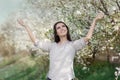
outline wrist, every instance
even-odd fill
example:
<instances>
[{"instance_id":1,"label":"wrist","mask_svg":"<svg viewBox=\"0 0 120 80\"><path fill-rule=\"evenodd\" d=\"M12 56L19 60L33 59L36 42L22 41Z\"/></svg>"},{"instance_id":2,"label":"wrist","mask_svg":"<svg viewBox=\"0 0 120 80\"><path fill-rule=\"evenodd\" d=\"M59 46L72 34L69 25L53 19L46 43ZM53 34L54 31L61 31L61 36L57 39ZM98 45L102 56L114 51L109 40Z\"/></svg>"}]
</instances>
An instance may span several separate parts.
<instances>
[{"instance_id":1,"label":"wrist","mask_svg":"<svg viewBox=\"0 0 120 80\"><path fill-rule=\"evenodd\" d=\"M95 22L99 19L96 18L95 17L93 21Z\"/></svg>"},{"instance_id":2,"label":"wrist","mask_svg":"<svg viewBox=\"0 0 120 80\"><path fill-rule=\"evenodd\" d=\"M23 27L27 28L27 25L23 25Z\"/></svg>"}]
</instances>

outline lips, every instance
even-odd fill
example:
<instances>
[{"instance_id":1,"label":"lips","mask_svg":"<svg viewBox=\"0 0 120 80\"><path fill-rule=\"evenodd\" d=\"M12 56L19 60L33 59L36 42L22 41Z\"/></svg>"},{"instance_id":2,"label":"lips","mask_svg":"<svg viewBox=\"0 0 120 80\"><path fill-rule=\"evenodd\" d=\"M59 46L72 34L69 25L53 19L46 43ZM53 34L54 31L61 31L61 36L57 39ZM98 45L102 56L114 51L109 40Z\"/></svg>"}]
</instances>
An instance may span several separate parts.
<instances>
[{"instance_id":1,"label":"lips","mask_svg":"<svg viewBox=\"0 0 120 80\"><path fill-rule=\"evenodd\" d=\"M67 32L66 31L66 30L62 30L61 33Z\"/></svg>"}]
</instances>

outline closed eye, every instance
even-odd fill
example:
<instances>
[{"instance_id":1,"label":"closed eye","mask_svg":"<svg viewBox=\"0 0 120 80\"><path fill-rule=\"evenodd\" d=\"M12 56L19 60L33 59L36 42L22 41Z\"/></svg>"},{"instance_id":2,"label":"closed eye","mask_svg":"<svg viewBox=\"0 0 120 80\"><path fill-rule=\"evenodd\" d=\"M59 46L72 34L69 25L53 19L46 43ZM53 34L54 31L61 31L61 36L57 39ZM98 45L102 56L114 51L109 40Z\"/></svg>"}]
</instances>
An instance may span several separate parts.
<instances>
[{"instance_id":1,"label":"closed eye","mask_svg":"<svg viewBox=\"0 0 120 80\"><path fill-rule=\"evenodd\" d=\"M64 25L62 25L62 27L67 27Z\"/></svg>"},{"instance_id":2,"label":"closed eye","mask_svg":"<svg viewBox=\"0 0 120 80\"><path fill-rule=\"evenodd\" d=\"M58 29L60 29L60 27L55 28Z\"/></svg>"}]
</instances>

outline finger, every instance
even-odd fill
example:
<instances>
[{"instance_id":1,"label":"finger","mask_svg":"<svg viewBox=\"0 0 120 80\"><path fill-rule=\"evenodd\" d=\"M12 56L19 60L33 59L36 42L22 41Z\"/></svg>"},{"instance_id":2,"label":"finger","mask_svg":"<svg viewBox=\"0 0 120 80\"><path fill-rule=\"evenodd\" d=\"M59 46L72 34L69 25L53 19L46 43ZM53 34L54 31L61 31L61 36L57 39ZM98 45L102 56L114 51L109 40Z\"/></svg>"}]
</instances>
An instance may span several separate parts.
<instances>
[{"instance_id":1,"label":"finger","mask_svg":"<svg viewBox=\"0 0 120 80\"><path fill-rule=\"evenodd\" d=\"M17 19L18 23L23 26L24 26L24 23L21 21L23 20Z\"/></svg>"},{"instance_id":2,"label":"finger","mask_svg":"<svg viewBox=\"0 0 120 80\"><path fill-rule=\"evenodd\" d=\"M101 15L104 16L104 14L105 13L101 12Z\"/></svg>"},{"instance_id":3,"label":"finger","mask_svg":"<svg viewBox=\"0 0 120 80\"><path fill-rule=\"evenodd\" d=\"M21 23L20 19L17 19L18 23L21 24Z\"/></svg>"},{"instance_id":4,"label":"finger","mask_svg":"<svg viewBox=\"0 0 120 80\"><path fill-rule=\"evenodd\" d=\"M19 20L19 23L23 24L25 23L21 20Z\"/></svg>"}]
</instances>

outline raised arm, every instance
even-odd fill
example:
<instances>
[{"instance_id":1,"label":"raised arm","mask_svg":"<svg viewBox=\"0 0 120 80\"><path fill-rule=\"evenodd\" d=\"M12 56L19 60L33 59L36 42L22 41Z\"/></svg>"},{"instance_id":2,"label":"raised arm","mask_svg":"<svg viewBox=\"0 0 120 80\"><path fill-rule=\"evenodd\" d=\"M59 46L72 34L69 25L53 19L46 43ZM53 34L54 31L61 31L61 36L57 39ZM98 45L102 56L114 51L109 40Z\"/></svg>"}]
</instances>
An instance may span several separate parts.
<instances>
[{"instance_id":1,"label":"raised arm","mask_svg":"<svg viewBox=\"0 0 120 80\"><path fill-rule=\"evenodd\" d=\"M94 17L94 19L87 34L85 38L84 38L87 43L91 38L95 28L96 23L98 20L103 18L104 17L104 13L99 13L96 17L95 19Z\"/></svg>"},{"instance_id":2,"label":"raised arm","mask_svg":"<svg viewBox=\"0 0 120 80\"><path fill-rule=\"evenodd\" d=\"M35 44L36 38L33 34L31 30L28 26L28 25L24 23L21 19L19 19L17 20L19 24L25 28L32 42Z\"/></svg>"},{"instance_id":3,"label":"raised arm","mask_svg":"<svg viewBox=\"0 0 120 80\"><path fill-rule=\"evenodd\" d=\"M33 34L31 30L28 26L29 25L26 25L23 21L19 19L20 20L17 20L19 24L25 28L30 38L34 44L34 45L36 49L35 50L39 49L39 48L43 50L44 51L48 51L46 52L50 51L51 46L51 42L49 41L41 41L37 40L37 39ZM34 49L33 48L33 50L34 50Z\"/></svg>"}]
</instances>

